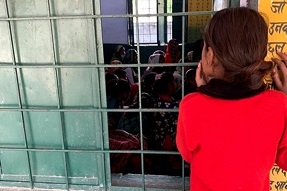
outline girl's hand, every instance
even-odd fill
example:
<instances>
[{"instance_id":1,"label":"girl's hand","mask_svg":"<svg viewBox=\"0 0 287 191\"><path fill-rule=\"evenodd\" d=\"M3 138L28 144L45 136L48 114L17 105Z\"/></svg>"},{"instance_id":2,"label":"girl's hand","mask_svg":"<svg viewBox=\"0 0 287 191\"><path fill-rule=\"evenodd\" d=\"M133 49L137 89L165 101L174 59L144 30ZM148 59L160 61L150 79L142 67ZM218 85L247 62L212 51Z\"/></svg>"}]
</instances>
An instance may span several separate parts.
<instances>
[{"instance_id":1,"label":"girl's hand","mask_svg":"<svg viewBox=\"0 0 287 191\"><path fill-rule=\"evenodd\" d=\"M200 61L197 68L196 72L196 76L195 78L197 86L198 87L202 85L203 85L207 84L207 81L202 69L202 65L201 61Z\"/></svg>"},{"instance_id":2,"label":"girl's hand","mask_svg":"<svg viewBox=\"0 0 287 191\"><path fill-rule=\"evenodd\" d=\"M281 59L281 60L277 58L272 58L272 61L276 64L273 70L272 74L272 78L275 84L275 86L278 90L284 92L286 95L287 93L287 53L285 53L277 52L277 53ZM279 67L279 69L282 74L281 76L279 73L278 69ZM278 66L278 68L276 67L277 66Z\"/></svg>"}]
</instances>

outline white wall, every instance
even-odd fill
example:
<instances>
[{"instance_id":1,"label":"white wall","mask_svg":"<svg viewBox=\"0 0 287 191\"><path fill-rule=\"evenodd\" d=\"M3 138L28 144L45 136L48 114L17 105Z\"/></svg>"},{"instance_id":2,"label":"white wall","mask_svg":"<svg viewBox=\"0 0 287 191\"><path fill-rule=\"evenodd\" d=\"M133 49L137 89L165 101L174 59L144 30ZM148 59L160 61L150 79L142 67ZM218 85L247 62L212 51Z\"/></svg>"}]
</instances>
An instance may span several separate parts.
<instances>
[{"instance_id":1,"label":"white wall","mask_svg":"<svg viewBox=\"0 0 287 191\"><path fill-rule=\"evenodd\" d=\"M127 44L128 44L128 18L103 18L102 21L103 39L103 43ZM101 0L101 14L104 15L110 15L127 14L127 0Z\"/></svg>"}]
</instances>

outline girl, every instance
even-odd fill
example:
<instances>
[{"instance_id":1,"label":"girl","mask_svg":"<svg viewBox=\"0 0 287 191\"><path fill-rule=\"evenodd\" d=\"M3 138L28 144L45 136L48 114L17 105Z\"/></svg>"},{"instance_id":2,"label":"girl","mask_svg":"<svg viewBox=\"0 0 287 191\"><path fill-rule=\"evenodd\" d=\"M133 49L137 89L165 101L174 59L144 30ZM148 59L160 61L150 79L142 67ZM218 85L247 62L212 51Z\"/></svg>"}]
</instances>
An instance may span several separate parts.
<instances>
[{"instance_id":1,"label":"girl","mask_svg":"<svg viewBox=\"0 0 287 191\"><path fill-rule=\"evenodd\" d=\"M214 15L205 30L202 58L198 66L196 77L199 92L187 95L180 104L176 140L178 149L184 159L191 164L191 191L205 191L209 190L216 191L235 191L239 190L246 191L269 191L269 172L275 162L283 169L287 171L287 96L281 92L267 89L263 79L266 75L271 73L273 69L272 63L264 61L267 51L268 27L263 17L257 11L242 7L221 10ZM287 93L286 76L283 84L275 72L274 77L276 85ZM274 59L280 68L287 75L286 66L278 59ZM287 65L287 56L279 53L283 60Z\"/></svg>"}]
</instances>

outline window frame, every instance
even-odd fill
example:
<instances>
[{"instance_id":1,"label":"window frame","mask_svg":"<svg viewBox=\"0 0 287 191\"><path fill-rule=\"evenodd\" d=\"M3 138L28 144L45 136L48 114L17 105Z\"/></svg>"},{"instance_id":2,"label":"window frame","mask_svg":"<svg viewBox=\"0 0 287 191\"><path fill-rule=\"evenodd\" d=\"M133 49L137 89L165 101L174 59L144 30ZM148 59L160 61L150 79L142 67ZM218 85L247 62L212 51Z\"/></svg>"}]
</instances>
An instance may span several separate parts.
<instances>
[{"instance_id":1,"label":"window frame","mask_svg":"<svg viewBox=\"0 0 287 191\"><path fill-rule=\"evenodd\" d=\"M157 18L157 23L156 21L157 27L157 41L155 42L139 42L140 45L158 45L158 46L162 45L167 44L168 40L168 34L167 36L168 28L168 21L167 17L170 17L168 16L156 16ZM129 43L133 46L137 43L136 39L137 39L136 35L137 35L136 31L137 29L136 25L134 21L135 17L129 17L128 21L128 25ZM168 8L167 4L168 0L156 0L157 8L157 13L155 14L163 14L167 13L168 9ZM135 14L134 10L133 3L135 0L128 0L128 14L136 15ZM171 2L171 7L172 5L172 0L170 0ZM172 26L172 20L171 22L171 28Z\"/></svg>"}]
</instances>

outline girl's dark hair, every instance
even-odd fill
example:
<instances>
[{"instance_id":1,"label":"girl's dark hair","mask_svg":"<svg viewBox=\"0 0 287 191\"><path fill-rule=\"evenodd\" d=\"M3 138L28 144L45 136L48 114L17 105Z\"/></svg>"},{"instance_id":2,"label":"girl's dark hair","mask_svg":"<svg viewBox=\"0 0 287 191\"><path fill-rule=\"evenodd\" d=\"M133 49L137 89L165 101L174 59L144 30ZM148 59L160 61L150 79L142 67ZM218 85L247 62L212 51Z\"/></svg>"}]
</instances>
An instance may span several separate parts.
<instances>
[{"instance_id":1,"label":"girl's dark hair","mask_svg":"<svg viewBox=\"0 0 287 191\"><path fill-rule=\"evenodd\" d=\"M120 93L125 92L130 92L130 86L129 82L123 79L114 79L110 80L107 84L107 96L117 97Z\"/></svg>"},{"instance_id":2,"label":"girl's dark hair","mask_svg":"<svg viewBox=\"0 0 287 191\"><path fill-rule=\"evenodd\" d=\"M165 70L166 69L162 66L156 66L158 67L154 67L152 71L156 73L156 74L160 74L164 72Z\"/></svg>"},{"instance_id":3,"label":"girl's dark hair","mask_svg":"<svg viewBox=\"0 0 287 191\"><path fill-rule=\"evenodd\" d=\"M148 74L144 77L143 81L146 86L150 86L154 84L155 80L156 73L154 72L152 72Z\"/></svg>"},{"instance_id":4,"label":"girl's dark hair","mask_svg":"<svg viewBox=\"0 0 287 191\"><path fill-rule=\"evenodd\" d=\"M205 30L204 40L206 44L206 48L211 47L218 61L218 64L222 66L224 70L224 80L234 84L238 84L241 83L251 90L258 89L264 85L264 78L272 69L272 63L264 61L264 59L267 53L268 31L268 26L263 16L256 11L245 7L238 7L236 8L232 8L224 9L215 13Z\"/></svg>"},{"instance_id":5,"label":"girl's dark hair","mask_svg":"<svg viewBox=\"0 0 287 191\"><path fill-rule=\"evenodd\" d=\"M126 77L126 71L125 71L122 69L116 69L114 72L114 73L117 77L121 79L125 79Z\"/></svg>"},{"instance_id":6,"label":"girl's dark hair","mask_svg":"<svg viewBox=\"0 0 287 191\"><path fill-rule=\"evenodd\" d=\"M200 39L196 40L194 47L194 49L192 61L195 62L199 62L201 59L202 53L203 43L204 45L203 39Z\"/></svg>"},{"instance_id":7,"label":"girl's dark hair","mask_svg":"<svg viewBox=\"0 0 287 191\"><path fill-rule=\"evenodd\" d=\"M160 94L167 94L169 92L169 88L170 84L172 84L174 82L174 78L173 74L168 72L164 72L163 74L162 72L161 78L156 80L155 79L154 89L154 93L155 95Z\"/></svg>"},{"instance_id":8,"label":"girl's dark hair","mask_svg":"<svg viewBox=\"0 0 287 191\"><path fill-rule=\"evenodd\" d=\"M111 80L115 79L118 80L119 79L117 75L112 73L106 73L105 76L106 83L107 83Z\"/></svg>"},{"instance_id":9,"label":"girl's dark hair","mask_svg":"<svg viewBox=\"0 0 287 191\"><path fill-rule=\"evenodd\" d=\"M124 50L124 46L122 45L117 45L114 49L113 57L114 56L118 57L116 58L121 58L121 54L120 53L123 48Z\"/></svg>"}]
</instances>

